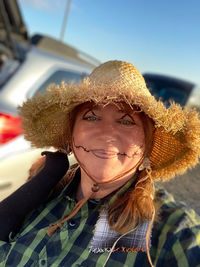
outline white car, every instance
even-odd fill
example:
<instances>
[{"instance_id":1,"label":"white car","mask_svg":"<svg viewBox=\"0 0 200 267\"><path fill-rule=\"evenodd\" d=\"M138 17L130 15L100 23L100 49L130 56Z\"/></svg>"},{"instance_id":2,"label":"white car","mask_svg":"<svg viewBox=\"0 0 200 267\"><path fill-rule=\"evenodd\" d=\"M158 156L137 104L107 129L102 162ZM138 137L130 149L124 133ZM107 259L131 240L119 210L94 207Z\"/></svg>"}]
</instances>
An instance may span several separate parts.
<instances>
[{"instance_id":1,"label":"white car","mask_svg":"<svg viewBox=\"0 0 200 267\"><path fill-rule=\"evenodd\" d=\"M21 119L17 117L17 106L22 104L27 98L30 98L40 92L44 92L48 84L53 83L59 83L63 80L70 82L70 81L79 82L84 75L88 75L92 68L82 64L68 60L56 57L32 47L27 54L26 60L14 75L9 80L0 91L0 191L1 189L0 199L1 199L10 192L11 186L13 192L24 180L27 176L27 171L31 164L40 154L40 150L30 150L30 143L24 140L23 133L20 126Z\"/></svg>"},{"instance_id":2,"label":"white car","mask_svg":"<svg viewBox=\"0 0 200 267\"><path fill-rule=\"evenodd\" d=\"M20 186L25 181L28 176L28 171L34 161L39 157L42 150L38 149L34 149L30 147L30 143L24 140L23 133L21 126L21 120L18 116L17 111L17 106L21 105L27 98L31 98L39 93L44 93L48 85L52 83L60 84L61 81L78 83L81 79L89 74L100 62L90 56L83 53L68 45L62 43L52 38L40 35L35 35L31 40L27 36L24 24L16 1L4 1L5 9L1 13L8 9L11 6L6 6L9 3L12 7L9 14L3 14L12 16L9 27L3 27L4 21L0 24L0 33L4 31L4 40L0 39L0 133L0 201ZM0 20L5 17L0 15ZM12 14L12 10L16 11ZM19 17L21 20L19 25ZM9 28L10 32L6 32Z\"/></svg>"}]
</instances>

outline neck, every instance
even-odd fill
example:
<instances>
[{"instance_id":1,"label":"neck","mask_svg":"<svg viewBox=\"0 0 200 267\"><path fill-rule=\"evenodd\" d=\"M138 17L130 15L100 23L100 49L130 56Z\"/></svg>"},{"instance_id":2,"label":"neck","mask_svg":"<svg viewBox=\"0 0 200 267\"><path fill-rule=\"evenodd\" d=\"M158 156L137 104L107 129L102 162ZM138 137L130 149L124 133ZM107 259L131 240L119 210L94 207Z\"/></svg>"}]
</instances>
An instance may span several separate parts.
<instances>
[{"instance_id":1,"label":"neck","mask_svg":"<svg viewBox=\"0 0 200 267\"><path fill-rule=\"evenodd\" d=\"M92 198L103 198L108 195L122 186L135 174L136 170L132 170L134 171L130 174L126 176L124 176L120 179L112 182L106 183L99 182L100 186L100 189L96 192L93 194ZM94 180L93 182L90 177L86 174L84 170L81 167L81 180L77 190L76 196L77 200L79 200L86 196L87 196L91 193L91 189L94 184Z\"/></svg>"}]
</instances>

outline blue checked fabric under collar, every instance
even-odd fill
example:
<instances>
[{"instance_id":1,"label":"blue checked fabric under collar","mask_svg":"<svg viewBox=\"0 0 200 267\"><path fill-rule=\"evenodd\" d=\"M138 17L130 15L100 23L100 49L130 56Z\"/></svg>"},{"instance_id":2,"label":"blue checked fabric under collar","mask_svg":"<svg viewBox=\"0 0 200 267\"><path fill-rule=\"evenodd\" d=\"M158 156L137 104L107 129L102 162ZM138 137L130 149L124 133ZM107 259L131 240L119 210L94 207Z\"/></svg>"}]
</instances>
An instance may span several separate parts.
<instances>
[{"instance_id":1,"label":"blue checked fabric under collar","mask_svg":"<svg viewBox=\"0 0 200 267\"><path fill-rule=\"evenodd\" d=\"M151 221L146 221L139 224L136 228L136 229L122 236L117 232L113 230L111 230L108 223L108 218L107 220L108 215L106 210L101 210L100 215L95 227L93 239L92 239L90 247L90 251L96 253L102 253L106 251L110 251L112 249L117 250L121 250L126 252L130 251L131 252L141 251L139 250L146 251L147 249L146 238L147 232L150 222ZM116 244L113 249L113 246L116 241L118 242ZM148 247L150 247L150 239L148 245ZM118 241L116 240L119 239Z\"/></svg>"}]
</instances>

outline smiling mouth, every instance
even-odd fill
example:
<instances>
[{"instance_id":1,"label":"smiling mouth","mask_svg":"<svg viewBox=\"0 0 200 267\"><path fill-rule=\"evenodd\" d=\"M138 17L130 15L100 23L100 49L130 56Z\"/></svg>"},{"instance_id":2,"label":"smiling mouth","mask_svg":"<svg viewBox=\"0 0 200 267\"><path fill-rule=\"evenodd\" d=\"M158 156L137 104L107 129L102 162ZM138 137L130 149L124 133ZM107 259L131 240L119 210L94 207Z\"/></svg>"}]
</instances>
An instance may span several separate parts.
<instances>
[{"instance_id":1,"label":"smiling mouth","mask_svg":"<svg viewBox=\"0 0 200 267\"><path fill-rule=\"evenodd\" d=\"M91 149L85 148L85 147L81 145L77 145L74 143L74 146L78 149L84 149L82 150L88 153L92 153L95 156L102 159L110 159L120 156L131 158L135 156L136 154L137 156L137 152L132 155L127 155L126 153L122 153L110 150L98 149ZM72 141L74 142L74 140Z\"/></svg>"},{"instance_id":2,"label":"smiling mouth","mask_svg":"<svg viewBox=\"0 0 200 267\"><path fill-rule=\"evenodd\" d=\"M110 159L114 158L118 156L118 153L113 151L109 151L101 149L96 149L98 150L90 150L91 153L95 156L99 158L106 159Z\"/></svg>"}]
</instances>

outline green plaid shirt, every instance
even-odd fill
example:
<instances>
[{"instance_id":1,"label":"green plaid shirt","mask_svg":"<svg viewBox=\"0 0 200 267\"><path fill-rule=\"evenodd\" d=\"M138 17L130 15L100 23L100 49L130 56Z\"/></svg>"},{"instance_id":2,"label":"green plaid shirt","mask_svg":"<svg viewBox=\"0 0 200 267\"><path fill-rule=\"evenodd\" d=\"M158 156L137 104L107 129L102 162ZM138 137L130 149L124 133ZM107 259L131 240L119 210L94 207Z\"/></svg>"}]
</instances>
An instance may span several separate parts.
<instances>
[{"instance_id":1,"label":"green plaid shirt","mask_svg":"<svg viewBox=\"0 0 200 267\"><path fill-rule=\"evenodd\" d=\"M10 233L10 243L0 241L0 266L24 267L42 266L63 267L102 267L108 256L109 252L97 253L90 252L89 248L93 235L94 228L99 215L99 210L102 205L102 201L89 200L71 220L66 223L50 237L45 233L50 223L54 223L58 221L72 210L75 205L74 188L78 185L75 178L60 194L41 206L30 214L25 221L19 233L13 239ZM155 222L152 232L152 246L150 252L154 266L161 267L195 267L200 266L200 217L192 210L188 209L182 204L175 203L173 197L162 190L158 190L156 194L156 202L160 209L159 222ZM113 267L150 266L145 252L133 253L135 252L114 251L111 255L105 267Z\"/></svg>"}]
</instances>

